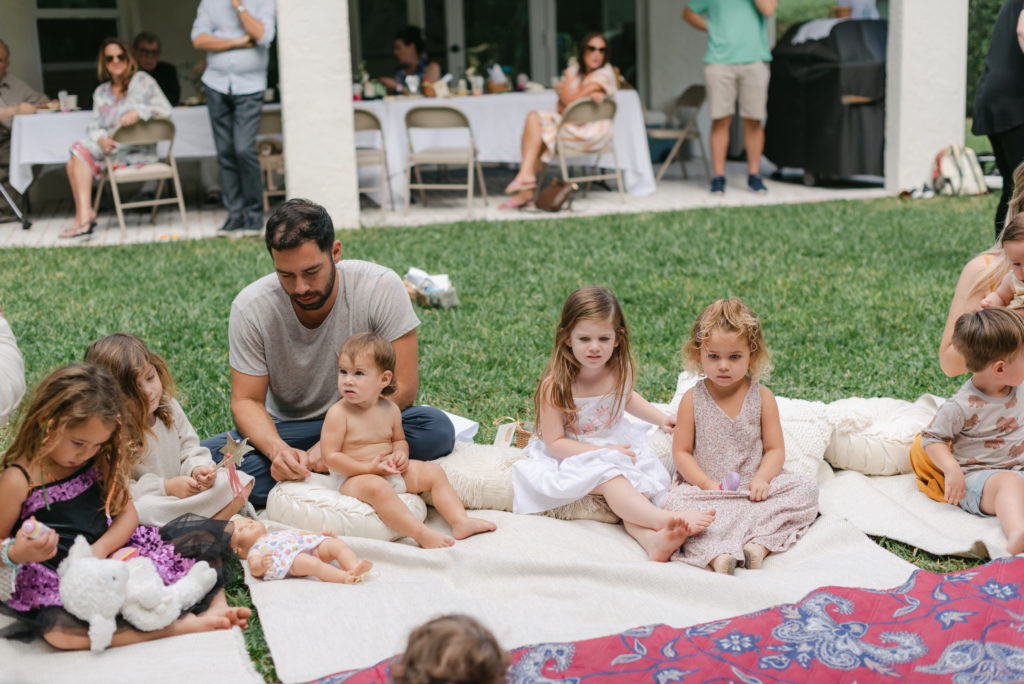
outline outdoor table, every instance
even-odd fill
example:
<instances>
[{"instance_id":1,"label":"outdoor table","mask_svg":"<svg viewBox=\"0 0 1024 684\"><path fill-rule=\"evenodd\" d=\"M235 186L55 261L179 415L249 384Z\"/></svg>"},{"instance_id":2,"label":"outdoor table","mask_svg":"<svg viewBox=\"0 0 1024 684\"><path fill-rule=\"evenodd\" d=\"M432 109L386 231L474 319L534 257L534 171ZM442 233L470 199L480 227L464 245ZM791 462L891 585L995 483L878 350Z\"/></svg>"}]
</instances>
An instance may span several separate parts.
<instances>
[{"instance_id":1,"label":"outdoor table","mask_svg":"<svg viewBox=\"0 0 1024 684\"><path fill-rule=\"evenodd\" d=\"M33 181L32 167L36 164L49 165L66 163L70 156L70 145L85 137L91 110L69 112L49 112L15 116L12 124L10 162L10 184L22 193ZM214 157L216 153L207 106L190 107L176 107L172 110L171 119L175 125L174 157L178 159ZM269 104L264 106L264 111L280 109L280 104Z\"/></svg>"},{"instance_id":2,"label":"outdoor table","mask_svg":"<svg viewBox=\"0 0 1024 684\"><path fill-rule=\"evenodd\" d=\"M372 111L381 120L386 148L389 178L396 208L403 207L406 183L405 174L408 153L404 113L415 106L434 105L452 106L461 110L470 122L480 162L502 162L518 164L521 160L521 141L527 115L532 110L557 110L557 95L553 90L534 93L520 92L444 98L403 97L381 100L357 101L353 105ZM627 194L645 195L654 193L655 184L641 102L635 90L618 90L615 95L617 109L613 124L614 142ZM414 142L417 148L430 146L467 145L465 131L438 129L414 131ZM373 132L358 132L356 136L357 145L379 145ZM362 167L359 172L361 177L372 178L377 172L373 167ZM614 169L614 161L609 154L600 159L601 166ZM556 163L551 169L558 173Z\"/></svg>"}]
</instances>

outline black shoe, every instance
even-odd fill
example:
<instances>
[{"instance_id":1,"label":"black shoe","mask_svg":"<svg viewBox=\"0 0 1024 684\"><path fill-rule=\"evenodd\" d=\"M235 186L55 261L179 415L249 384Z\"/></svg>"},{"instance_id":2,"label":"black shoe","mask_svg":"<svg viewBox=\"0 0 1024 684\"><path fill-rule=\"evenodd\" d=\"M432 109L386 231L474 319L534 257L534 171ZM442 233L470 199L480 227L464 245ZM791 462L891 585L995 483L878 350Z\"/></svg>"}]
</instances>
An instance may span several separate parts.
<instances>
[{"instance_id":1,"label":"black shoe","mask_svg":"<svg viewBox=\"0 0 1024 684\"><path fill-rule=\"evenodd\" d=\"M245 221L242 215L229 215L226 221L217 232L217 235L227 237L241 236L244 232Z\"/></svg>"},{"instance_id":2,"label":"black shoe","mask_svg":"<svg viewBox=\"0 0 1024 684\"><path fill-rule=\"evenodd\" d=\"M222 204L222 197L220 191L214 190L207 193L204 199L203 204L206 206L218 206Z\"/></svg>"},{"instance_id":3,"label":"black shoe","mask_svg":"<svg viewBox=\"0 0 1024 684\"><path fill-rule=\"evenodd\" d=\"M258 214L254 215L246 215L242 230L245 235L262 235L263 233L264 223L262 214Z\"/></svg>"}]
</instances>

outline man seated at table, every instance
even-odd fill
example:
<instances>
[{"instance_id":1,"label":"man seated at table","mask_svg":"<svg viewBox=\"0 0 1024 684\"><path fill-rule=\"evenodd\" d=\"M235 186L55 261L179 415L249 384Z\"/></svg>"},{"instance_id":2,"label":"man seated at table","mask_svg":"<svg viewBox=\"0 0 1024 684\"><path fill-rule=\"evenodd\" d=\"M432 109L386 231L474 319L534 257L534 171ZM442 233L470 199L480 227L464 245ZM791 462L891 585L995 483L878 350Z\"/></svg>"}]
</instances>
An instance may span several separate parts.
<instances>
[{"instance_id":1,"label":"man seated at table","mask_svg":"<svg viewBox=\"0 0 1024 684\"><path fill-rule=\"evenodd\" d=\"M335 237L332 220L323 207L301 198L284 202L266 222L265 241L276 271L245 287L233 301L228 324L232 414L237 428L230 433L235 440L245 436L256 450L245 456L241 468L256 479L249 501L262 508L275 481L304 480L312 471L327 472L319 444L324 415L339 398L337 356L342 343L353 334L374 331L392 342L396 357L395 377L398 389L390 397L402 410L402 425L411 458L427 461L450 453L454 445L454 425L442 411L428 406L413 406L419 387L417 327L420 323L400 277L388 268L362 260L341 260L342 244ZM229 432L202 441L218 461Z\"/></svg>"},{"instance_id":2,"label":"man seated at table","mask_svg":"<svg viewBox=\"0 0 1024 684\"><path fill-rule=\"evenodd\" d=\"M168 62L160 61L161 45L159 37L152 32L142 31L134 39L132 45L132 51L140 68L150 74L155 80L172 106L178 106L180 98L180 87L176 67Z\"/></svg>"},{"instance_id":3,"label":"man seated at table","mask_svg":"<svg viewBox=\"0 0 1024 684\"><path fill-rule=\"evenodd\" d=\"M36 106L51 101L47 96L34 90L22 80L9 73L10 53L6 44L0 39L0 180L14 201L20 202L20 194L8 183L11 130L13 116L20 114L33 114L36 110ZM0 196L0 222L16 217L11 208Z\"/></svg>"}]
</instances>

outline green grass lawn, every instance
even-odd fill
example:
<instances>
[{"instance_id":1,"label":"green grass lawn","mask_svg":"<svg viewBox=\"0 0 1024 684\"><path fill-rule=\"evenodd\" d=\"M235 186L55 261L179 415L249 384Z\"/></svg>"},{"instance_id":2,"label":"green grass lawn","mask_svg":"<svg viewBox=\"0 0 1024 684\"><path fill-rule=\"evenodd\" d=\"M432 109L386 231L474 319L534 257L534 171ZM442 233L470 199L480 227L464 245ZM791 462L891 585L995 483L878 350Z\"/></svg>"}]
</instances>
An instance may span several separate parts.
<instances>
[{"instance_id":1,"label":"green grass lawn","mask_svg":"<svg viewBox=\"0 0 1024 684\"><path fill-rule=\"evenodd\" d=\"M449 310L420 310L420 401L480 421L479 443L493 440L493 420L504 415L530 417L534 386L550 352L553 329L566 295L577 286L596 283L613 289L623 305L639 366L638 391L653 402L669 401L681 366L679 351L698 312L715 297L740 296L761 315L775 367L768 384L778 396L827 401L851 396L915 398L925 391L948 396L962 382L942 375L936 353L950 298L963 263L990 244L994 196L967 199L897 200L722 209L525 222L474 222L413 228L370 229L340 233L346 258L370 259L403 273L411 266L452 275L462 306ZM201 437L230 427L227 322L231 300L244 285L271 271L271 261L261 241L245 239L143 245L126 247L0 250L0 304L19 338L32 384L57 365L80 359L89 341L120 329L136 333L167 359L181 391L183 405ZM885 539L884 547L931 571L964 568L963 560L933 557ZM257 625L250 629L251 652L269 679L274 675ZM248 601L244 585L233 585L232 600ZM0 431L0 449L10 437Z\"/></svg>"}]
</instances>

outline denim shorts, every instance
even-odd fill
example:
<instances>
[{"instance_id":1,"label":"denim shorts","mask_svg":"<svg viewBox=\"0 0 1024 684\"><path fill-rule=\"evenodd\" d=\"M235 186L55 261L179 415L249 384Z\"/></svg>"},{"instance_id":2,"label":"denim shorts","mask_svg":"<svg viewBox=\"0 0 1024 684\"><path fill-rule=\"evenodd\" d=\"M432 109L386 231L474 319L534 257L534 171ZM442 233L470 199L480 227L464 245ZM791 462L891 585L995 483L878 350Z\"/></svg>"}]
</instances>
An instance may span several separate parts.
<instances>
[{"instance_id":1,"label":"denim shorts","mask_svg":"<svg viewBox=\"0 0 1024 684\"><path fill-rule=\"evenodd\" d=\"M964 510L975 515L987 517L993 517L981 511L980 505L984 488L988 478L995 474L1003 472L1013 473L1024 478L1024 471L1012 471L992 469L987 469L965 474L965 483L966 493L958 505Z\"/></svg>"}]
</instances>

